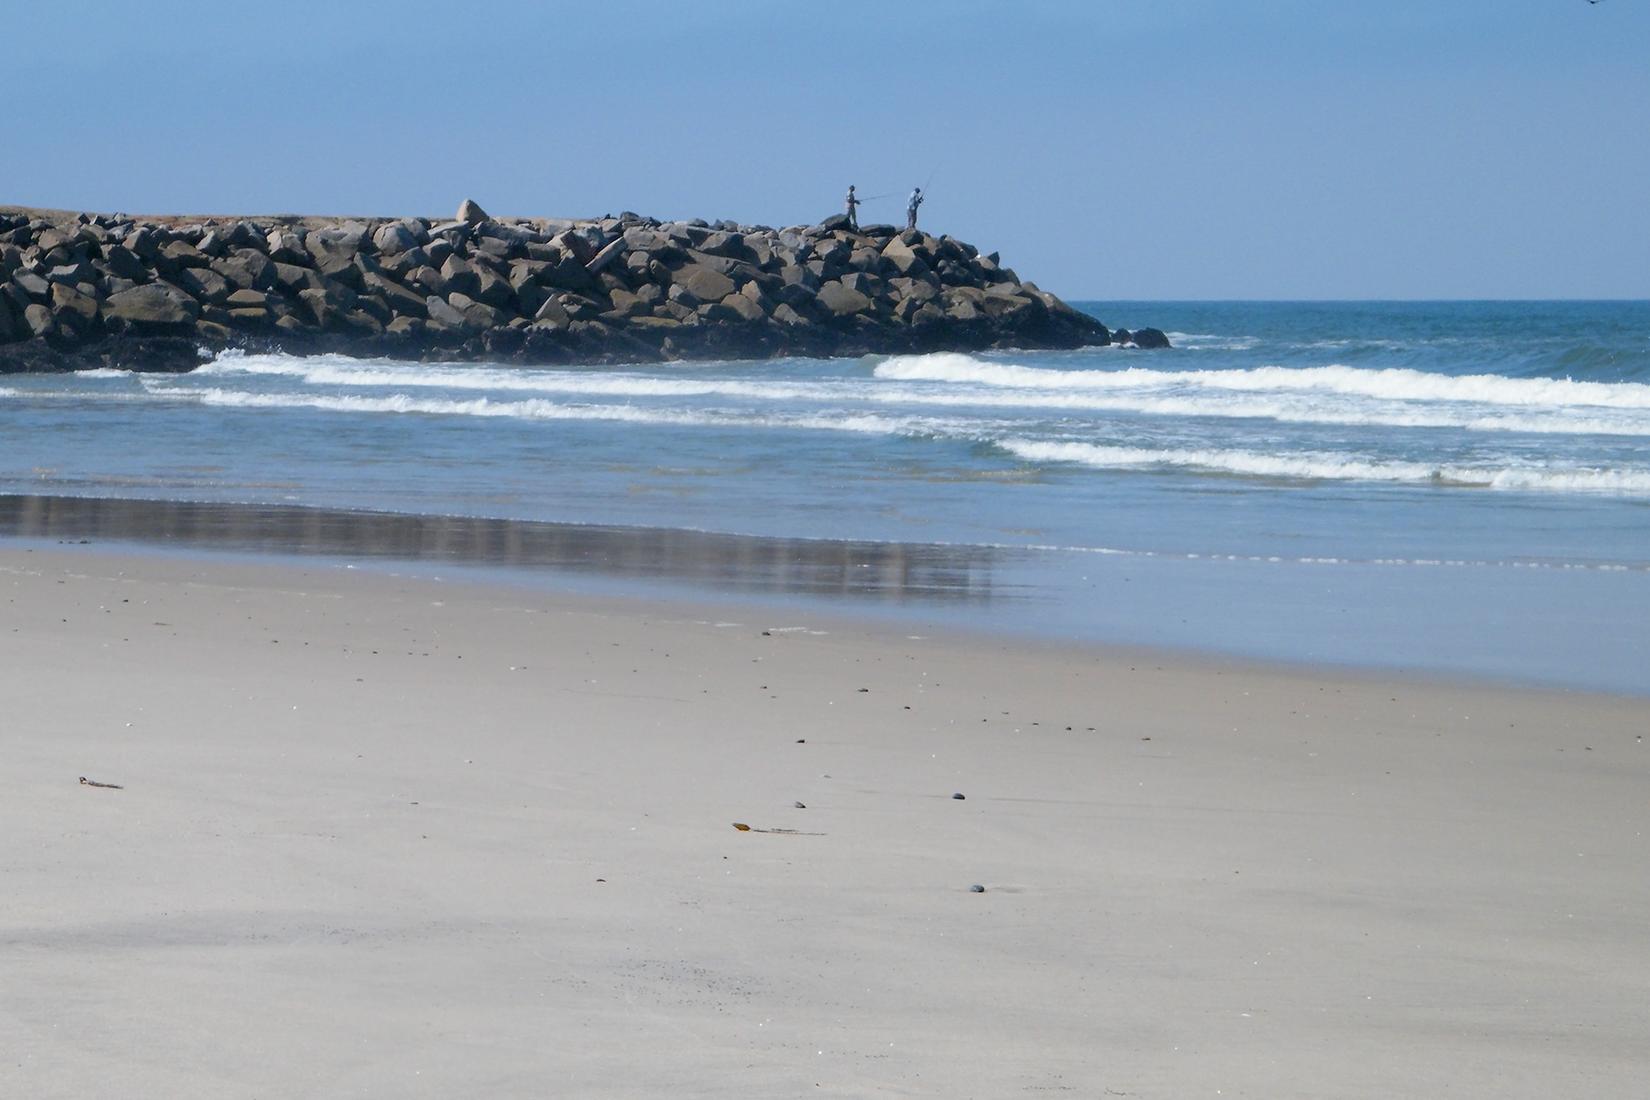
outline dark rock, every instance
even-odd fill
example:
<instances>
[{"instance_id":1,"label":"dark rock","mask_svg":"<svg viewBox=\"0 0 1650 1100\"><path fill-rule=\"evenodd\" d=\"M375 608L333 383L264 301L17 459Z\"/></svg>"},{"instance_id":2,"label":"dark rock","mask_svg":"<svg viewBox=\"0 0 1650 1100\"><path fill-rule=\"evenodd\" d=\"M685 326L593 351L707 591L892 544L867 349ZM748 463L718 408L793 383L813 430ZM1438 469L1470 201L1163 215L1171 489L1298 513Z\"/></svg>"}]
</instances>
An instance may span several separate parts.
<instances>
[{"instance_id":1,"label":"dark rock","mask_svg":"<svg viewBox=\"0 0 1650 1100\"><path fill-rule=\"evenodd\" d=\"M1143 349L1162 349L1172 347L1171 343L1167 335L1160 330L1148 327L1136 330L1132 333L1134 345Z\"/></svg>"},{"instance_id":2,"label":"dark rock","mask_svg":"<svg viewBox=\"0 0 1650 1100\"><path fill-rule=\"evenodd\" d=\"M970 892L977 893L984 893L986 888L981 884L974 884L970 886Z\"/></svg>"},{"instance_id":3,"label":"dark rock","mask_svg":"<svg viewBox=\"0 0 1650 1100\"><path fill-rule=\"evenodd\" d=\"M103 262L109 272L121 278L137 281L147 277L148 270L141 259L133 252L123 246L111 245L104 250Z\"/></svg>"},{"instance_id":4,"label":"dark rock","mask_svg":"<svg viewBox=\"0 0 1650 1100\"><path fill-rule=\"evenodd\" d=\"M845 212L826 218L814 227L815 233L826 234L837 231L847 231L852 229L852 223Z\"/></svg>"},{"instance_id":5,"label":"dark rock","mask_svg":"<svg viewBox=\"0 0 1650 1100\"><path fill-rule=\"evenodd\" d=\"M237 288L264 290L273 290L278 284L277 274L273 262L257 251L250 249L240 249L225 257L211 261L210 268Z\"/></svg>"},{"instance_id":6,"label":"dark rock","mask_svg":"<svg viewBox=\"0 0 1650 1100\"><path fill-rule=\"evenodd\" d=\"M449 293L456 292L467 294L479 293L480 279L476 268L463 258L453 255L443 263L440 274L449 287Z\"/></svg>"},{"instance_id":7,"label":"dark rock","mask_svg":"<svg viewBox=\"0 0 1650 1100\"><path fill-rule=\"evenodd\" d=\"M383 299L394 315L406 315L421 319L427 316L427 306L423 297L379 273L367 273L362 277L367 290Z\"/></svg>"},{"instance_id":8,"label":"dark rock","mask_svg":"<svg viewBox=\"0 0 1650 1100\"><path fill-rule=\"evenodd\" d=\"M489 220L489 216L479 205L470 199L466 199L460 205L457 211L456 220L469 225L476 225Z\"/></svg>"}]
</instances>

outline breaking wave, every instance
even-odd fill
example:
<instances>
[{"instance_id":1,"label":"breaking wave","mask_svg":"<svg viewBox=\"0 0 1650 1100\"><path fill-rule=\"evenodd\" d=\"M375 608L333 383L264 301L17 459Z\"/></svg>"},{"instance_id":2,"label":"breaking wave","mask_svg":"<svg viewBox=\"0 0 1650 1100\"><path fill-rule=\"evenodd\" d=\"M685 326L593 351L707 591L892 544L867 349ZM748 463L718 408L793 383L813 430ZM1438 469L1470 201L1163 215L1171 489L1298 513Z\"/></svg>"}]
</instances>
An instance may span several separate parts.
<instances>
[{"instance_id":1,"label":"breaking wave","mask_svg":"<svg viewBox=\"0 0 1650 1100\"><path fill-rule=\"evenodd\" d=\"M1562 379L1516 378L1492 374L1444 375L1403 368L1366 369L1337 364L1299 368L1268 366L1245 369L1176 371L1131 367L1115 370L1060 370L983 360L961 353L937 353L925 355L892 357L875 366L875 376L891 380L979 384L1013 390L1102 391L1176 388L1193 391L1322 393L1404 401L1442 401L1545 408L1588 407L1650 409L1650 385L1639 383L1604 383Z\"/></svg>"},{"instance_id":2,"label":"breaking wave","mask_svg":"<svg viewBox=\"0 0 1650 1100\"><path fill-rule=\"evenodd\" d=\"M1076 442L1055 442L1021 439L1003 439L996 446L1028 462L1074 463L1101 469L1177 469L1229 475L1298 480L1340 480L1434 484L1536 492L1595 493L1639 496L1650 495L1650 472L1577 468L1435 466L1417 462L1366 459L1325 453L1268 454L1254 451L1215 449L1159 449L1107 446Z\"/></svg>"}]
</instances>

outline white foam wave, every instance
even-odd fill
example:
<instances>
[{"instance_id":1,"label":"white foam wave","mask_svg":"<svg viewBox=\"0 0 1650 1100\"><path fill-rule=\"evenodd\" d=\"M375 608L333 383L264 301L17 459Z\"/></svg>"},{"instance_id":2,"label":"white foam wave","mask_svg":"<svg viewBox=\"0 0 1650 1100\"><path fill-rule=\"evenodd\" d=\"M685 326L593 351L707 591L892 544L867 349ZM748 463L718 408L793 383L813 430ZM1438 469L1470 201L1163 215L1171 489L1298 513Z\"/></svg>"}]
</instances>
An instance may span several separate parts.
<instances>
[{"instance_id":1,"label":"white foam wave","mask_svg":"<svg viewBox=\"0 0 1650 1100\"><path fill-rule=\"evenodd\" d=\"M574 420L619 421L644 424L724 427L733 428L784 428L911 436L962 435L978 427L976 423L929 417L838 414L756 414L734 410L687 410L615 404L567 404L540 398L505 401L490 398L444 399L398 394L378 396L319 394L255 393L214 387L192 387L151 384L148 389L154 396L225 408L289 408L351 413L379 413L510 418L532 420Z\"/></svg>"},{"instance_id":2,"label":"white foam wave","mask_svg":"<svg viewBox=\"0 0 1650 1100\"><path fill-rule=\"evenodd\" d=\"M1400 368L1372 370L1339 365L1305 368L1271 366L1233 370L1169 371L1138 367L1110 370L1061 370L982 360L956 352L892 357L876 366L876 376L893 380L981 384L1000 388L1061 391L1182 390L1325 393L1404 401L1449 401L1549 409L1575 406L1650 409L1650 385L1639 383L1606 383L1553 379L1522 379L1490 374L1448 376Z\"/></svg>"},{"instance_id":3,"label":"white foam wave","mask_svg":"<svg viewBox=\"0 0 1650 1100\"><path fill-rule=\"evenodd\" d=\"M360 360L331 355L302 358L279 355L224 355L192 372L197 377L248 375L293 378L305 384L356 387L435 388L456 390L650 397L737 396L767 399L805 399L822 394L819 385L755 382L717 378L665 378L637 373L519 368L497 368L456 364L403 363L391 360Z\"/></svg>"},{"instance_id":4,"label":"white foam wave","mask_svg":"<svg viewBox=\"0 0 1650 1100\"><path fill-rule=\"evenodd\" d=\"M1205 449L1152 449L1012 438L999 441L1000 448L1026 461L1074 463L1102 469L1168 468L1266 478L1423 483L1537 492L1598 493L1639 496L1650 495L1650 472L1635 470L1535 467L1480 468L1365 459L1351 456L1313 452L1273 454L1241 450Z\"/></svg>"},{"instance_id":5,"label":"white foam wave","mask_svg":"<svg viewBox=\"0 0 1650 1100\"><path fill-rule=\"evenodd\" d=\"M130 378L134 372L122 369L102 367L83 370L73 372L75 377L85 379L116 378Z\"/></svg>"},{"instance_id":6,"label":"white foam wave","mask_svg":"<svg viewBox=\"0 0 1650 1100\"><path fill-rule=\"evenodd\" d=\"M1186 350L1251 350L1260 343L1259 338L1250 336L1232 336L1216 334L1171 331L1164 334L1175 348Z\"/></svg>"},{"instance_id":7,"label":"white foam wave","mask_svg":"<svg viewBox=\"0 0 1650 1100\"><path fill-rule=\"evenodd\" d=\"M1459 428L1472 431L1650 436L1650 408L1605 409L1584 405L1511 411L1489 404L1406 401L1284 387L1268 392L1256 384L1250 392L1231 392L1259 378L1259 371L1167 372L1133 368L1122 371L1060 371L995 363L956 353L892 358L876 367L872 381L854 377L819 380L738 379L705 374L670 378L644 372L495 367L354 359L332 355L306 358L233 352L199 369L191 378L278 376L314 386L651 399L729 398L751 402L786 402L1141 413L1146 415L1262 419L1294 423L1425 428ZM1031 377L1034 384L1005 385L1002 371L1019 372L1009 378ZM956 380L951 386L933 386L933 380Z\"/></svg>"}]
</instances>

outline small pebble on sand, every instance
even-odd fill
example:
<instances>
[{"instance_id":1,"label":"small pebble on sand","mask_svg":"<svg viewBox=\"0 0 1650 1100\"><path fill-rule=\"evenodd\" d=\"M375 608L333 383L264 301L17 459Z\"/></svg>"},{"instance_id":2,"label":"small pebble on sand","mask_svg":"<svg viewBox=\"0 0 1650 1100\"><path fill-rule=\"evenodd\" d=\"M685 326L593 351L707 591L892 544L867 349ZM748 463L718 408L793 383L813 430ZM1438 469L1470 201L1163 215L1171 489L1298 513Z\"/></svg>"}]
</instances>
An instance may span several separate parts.
<instances>
[{"instance_id":1,"label":"small pebble on sand","mask_svg":"<svg viewBox=\"0 0 1650 1100\"><path fill-rule=\"evenodd\" d=\"M960 792L956 792L951 796L953 800L965 800L965 795Z\"/></svg>"},{"instance_id":2,"label":"small pebble on sand","mask_svg":"<svg viewBox=\"0 0 1650 1100\"><path fill-rule=\"evenodd\" d=\"M985 887L980 884L975 884L970 886L970 892L977 893L981 893L985 892Z\"/></svg>"}]
</instances>

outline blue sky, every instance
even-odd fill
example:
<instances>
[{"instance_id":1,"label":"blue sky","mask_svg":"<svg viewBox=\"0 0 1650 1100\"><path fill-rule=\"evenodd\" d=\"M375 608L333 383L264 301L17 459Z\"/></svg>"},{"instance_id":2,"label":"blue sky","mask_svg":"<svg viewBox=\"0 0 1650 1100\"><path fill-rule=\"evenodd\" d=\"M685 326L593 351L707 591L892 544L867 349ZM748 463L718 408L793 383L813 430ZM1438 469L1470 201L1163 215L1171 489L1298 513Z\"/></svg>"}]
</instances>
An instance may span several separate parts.
<instances>
[{"instance_id":1,"label":"blue sky","mask_svg":"<svg viewBox=\"0 0 1650 1100\"><path fill-rule=\"evenodd\" d=\"M7 102L0 202L132 212L450 213L468 195L496 214L587 215L622 210L791 225L835 212L848 182L882 199L866 216L894 221L912 184L932 180L925 224L999 251L1022 276L1071 298L1645 297L1650 291L1650 5L1638 0L1086 0L974 0L804 3L775 0L568 3L281 0L277 3L56 0L6 6Z\"/></svg>"}]
</instances>

